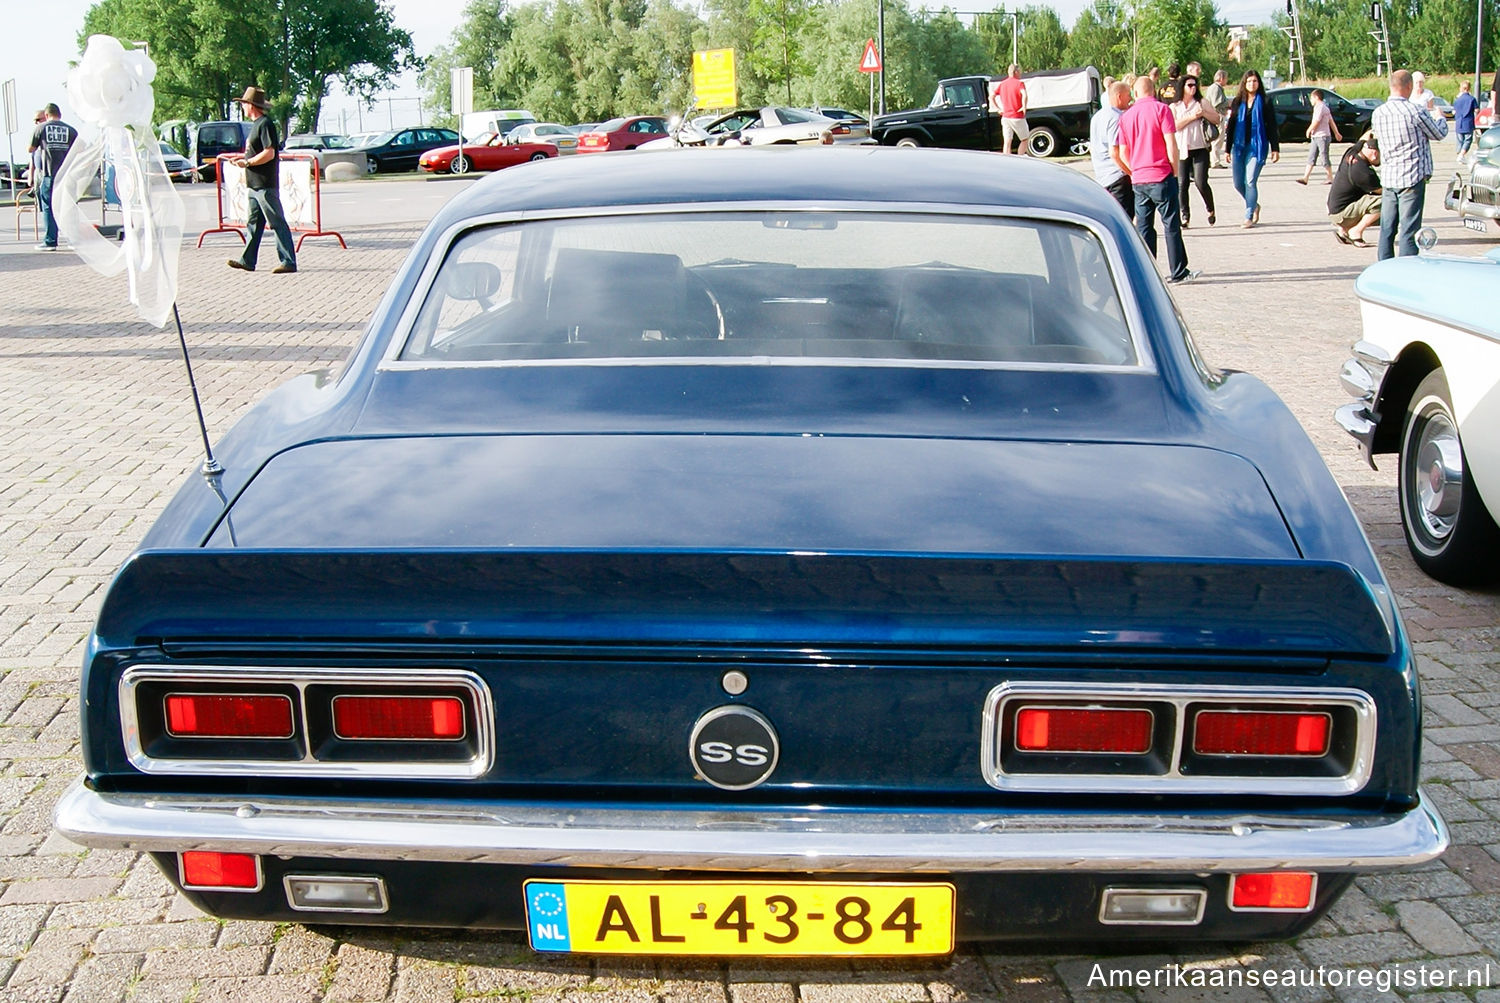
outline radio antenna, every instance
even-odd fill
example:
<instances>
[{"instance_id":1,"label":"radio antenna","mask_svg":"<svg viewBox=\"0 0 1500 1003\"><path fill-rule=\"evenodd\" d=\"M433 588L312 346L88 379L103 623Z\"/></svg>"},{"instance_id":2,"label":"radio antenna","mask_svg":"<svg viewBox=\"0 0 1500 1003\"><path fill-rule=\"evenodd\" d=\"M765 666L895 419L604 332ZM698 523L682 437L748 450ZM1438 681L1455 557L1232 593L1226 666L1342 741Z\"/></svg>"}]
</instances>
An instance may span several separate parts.
<instances>
[{"instance_id":1,"label":"radio antenna","mask_svg":"<svg viewBox=\"0 0 1500 1003\"><path fill-rule=\"evenodd\" d=\"M223 473L223 468L214 457L202 409L200 397L194 376L177 305L174 300L172 308L182 354L206 456L200 472L207 478L215 478Z\"/></svg>"}]
</instances>

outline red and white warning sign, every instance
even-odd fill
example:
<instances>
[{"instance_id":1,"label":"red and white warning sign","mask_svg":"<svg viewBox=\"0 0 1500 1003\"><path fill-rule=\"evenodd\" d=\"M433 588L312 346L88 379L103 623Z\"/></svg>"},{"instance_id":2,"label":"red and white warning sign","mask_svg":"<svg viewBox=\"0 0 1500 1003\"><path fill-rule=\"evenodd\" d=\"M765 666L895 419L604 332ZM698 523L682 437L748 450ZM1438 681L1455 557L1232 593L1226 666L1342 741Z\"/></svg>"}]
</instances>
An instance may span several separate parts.
<instances>
[{"instance_id":1,"label":"red and white warning sign","mask_svg":"<svg viewBox=\"0 0 1500 1003\"><path fill-rule=\"evenodd\" d=\"M867 73L881 72L882 66L880 55L874 39L868 39L858 68L860 72Z\"/></svg>"}]
</instances>

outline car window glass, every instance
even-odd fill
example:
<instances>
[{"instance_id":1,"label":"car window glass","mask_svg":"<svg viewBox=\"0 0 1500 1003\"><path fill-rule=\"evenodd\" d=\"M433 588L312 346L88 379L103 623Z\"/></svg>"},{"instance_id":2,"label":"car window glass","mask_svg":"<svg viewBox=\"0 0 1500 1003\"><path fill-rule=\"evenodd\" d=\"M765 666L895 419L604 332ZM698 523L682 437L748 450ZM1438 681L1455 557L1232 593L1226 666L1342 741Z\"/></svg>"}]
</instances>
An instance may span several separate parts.
<instances>
[{"instance_id":1,"label":"car window glass","mask_svg":"<svg viewBox=\"0 0 1500 1003\"><path fill-rule=\"evenodd\" d=\"M391 146L408 146L413 145L413 135L409 132L401 132L392 139Z\"/></svg>"},{"instance_id":2,"label":"car window glass","mask_svg":"<svg viewBox=\"0 0 1500 1003\"><path fill-rule=\"evenodd\" d=\"M1094 233L1082 227L1042 220L988 219L912 213L733 212L540 221L477 229L462 236L437 275L402 355L402 359L478 361L668 357L748 358L771 357L1136 365L1140 364L1107 255ZM485 306L452 291L443 274L450 262L495 261L504 275L526 277ZM468 276L455 285L460 292L473 286Z\"/></svg>"},{"instance_id":3,"label":"car window glass","mask_svg":"<svg viewBox=\"0 0 1500 1003\"><path fill-rule=\"evenodd\" d=\"M454 250L446 260L418 323L418 329L425 332L433 349L440 350L448 339L493 311L497 311L511 301L522 235L519 228L508 228L491 234L483 241L466 241ZM490 274L498 277L498 287L492 295L478 296L471 280L474 269L495 269ZM451 283L446 276L457 276Z\"/></svg>"},{"instance_id":4,"label":"car window glass","mask_svg":"<svg viewBox=\"0 0 1500 1003\"><path fill-rule=\"evenodd\" d=\"M625 123L624 119L612 119L599 126L596 131L604 133L609 133L617 131L623 127Z\"/></svg>"},{"instance_id":5,"label":"car window glass","mask_svg":"<svg viewBox=\"0 0 1500 1003\"><path fill-rule=\"evenodd\" d=\"M980 96L978 87L971 81L947 85L946 101L954 105L964 105L985 103L984 99Z\"/></svg>"},{"instance_id":6,"label":"car window glass","mask_svg":"<svg viewBox=\"0 0 1500 1003\"><path fill-rule=\"evenodd\" d=\"M777 109L778 116L783 123L806 123L814 121L814 116L796 109L786 108Z\"/></svg>"}]
</instances>

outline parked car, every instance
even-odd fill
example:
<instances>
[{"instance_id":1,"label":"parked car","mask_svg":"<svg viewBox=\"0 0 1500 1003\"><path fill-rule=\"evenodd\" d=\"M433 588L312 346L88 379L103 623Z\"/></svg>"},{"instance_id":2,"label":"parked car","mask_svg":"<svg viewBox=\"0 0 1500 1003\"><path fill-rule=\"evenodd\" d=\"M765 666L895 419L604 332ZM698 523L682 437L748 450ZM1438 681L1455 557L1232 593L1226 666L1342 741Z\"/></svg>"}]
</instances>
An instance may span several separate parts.
<instances>
[{"instance_id":1,"label":"parked car","mask_svg":"<svg viewBox=\"0 0 1500 1003\"><path fill-rule=\"evenodd\" d=\"M1479 233L1487 233L1492 224L1500 226L1500 145L1492 145L1477 153L1473 163L1459 166L1449 178L1444 199L1445 208L1458 213L1464 226Z\"/></svg>"},{"instance_id":2,"label":"parked car","mask_svg":"<svg viewBox=\"0 0 1500 1003\"><path fill-rule=\"evenodd\" d=\"M879 144L910 148L931 146L961 149L1000 150L1004 131L992 97L1002 78L985 76L966 76L940 80L928 106L878 115L870 124L871 135ZM1070 152L1086 152L1091 117L1100 107L1102 80L1095 66L1073 69L1041 71L1023 74L1028 94L1028 152L1034 157L1048 157Z\"/></svg>"},{"instance_id":3,"label":"parked car","mask_svg":"<svg viewBox=\"0 0 1500 1003\"><path fill-rule=\"evenodd\" d=\"M433 149L456 144L459 139L458 133L452 130L433 127L415 127L390 131L379 135L371 142L359 149L367 157L369 173L412 171L417 171L422 154Z\"/></svg>"},{"instance_id":4,"label":"parked car","mask_svg":"<svg viewBox=\"0 0 1500 1003\"><path fill-rule=\"evenodd\" d=\"M1351 142L1369 129L1373 110L1352 103L1329 89L1306 86L1287 86L1268 90L1267 95L1275 112L1279 143L1308 143L1306 132L1311 123L1311 90L1320 90L1344 141Z\"/></svg>"},{"instance_id":5,"label":"parked car","mask_svg":"<svg viewBox=\"0 0 1500 1003\"><path fill-rule=\"evenodd\" d=\"M196 171L191 160L181 155L169 142L159 141L159 148L165 168L174 183L186 183L196 180Z\"/></svg>"},{"instance_id":6,"label":"parked car","mask_svg":"<svg viewBox=\"0 0 1500 1003\"><path fill-rule=\"evenodd\" d=\"M868 120L864 114L839 108L816 106L806 110L835 120L868 126Z\"/></svg>"},{"instance_id":7,"label":"parked car","mask_svg":"<svg viewBox=\"0 0 1500 1003\"><path fill-rule=\"evenodd\" d=\"M668 134L667 120L661 116L634 116L612 119L600 125L596 129L581 133L578 138L577 153L587 153L632 150L650 141L664 137Z\"/></svg>"},{"instance_id":8,"label":"parked car","mask_svg":"<svg viewBox=\"0 0 1500 1003\"><path fill-rule=\"evenodd\" d=\"M312 156L316 161L320 171L326 172L329 167L337 163L348 163L359 174L369 173L369 162L367 156L359 149L353 137L332 133L302 133L288 136L283 148L286 153Z\"/></svg>"},{"instance_id":9,"label":"parked car","mask_svg":"<svg viewBox=\"0 0 1500 1003\"><path fill-rule=\"evenodd\" d=\"M461 120L462 133L466 140L477 140L482 134L496 133L505 136L513 129L536 121L535 116L530 111L522 109L493 109L465 113Z\"/></svg>"},{"instance_id":10,"label":"parked car","mask_svg":"<svg viewBox=\"0 0 1500 1003\"><path fill-rule=\"evenodd\" d=\"M1445 848L1444 824L1418 788L1420 728L1416 662L1396 601L1354 514L1297 420L1261 381L1202 361L1134 228L1091 177L1033 160L930 150L914 197L912 157L873 150L750 150L734 156L576 157L512 168L456 194L419 237L342 374L297 379L253 407L214 449L223 472L189 477L104 594L81 677L83 779L61 795L55 825L77 844L147 851L191 902L212 915L270 921L524 929L537 951L679 955L945 955L964 939L1260 940L1306 930L1359 875L1422 863Z\"/></svg>"},{"instance_id":11,"label":"parked car","mask_svg":"<svg viewBox=\"0 0 1500 1003\"><path fill-rule=\"evenodd\" d=\"M332 133L299 133L288 136L283 147L288 151L305 150L338 150L351 149L355 146L350 136Z\"/></svg>"},{"instance_id":12,"label":"parked car","mask_svg":"<svg viewBox=\"0 0 1500 1003\"><path fill-rule=\"evenodd\" d=\"M570 131L577 135L596 130L601 123L582 123L569 126Z\"/></svg>"},{"instance_id":13,"label":"parked car","mask_svg":"<svg viewBox=\"0 0 1500 1003\"><path fill-rule=\"evenodd\" d=\"M760 108L739 109L720 116L703 126L679 125L676 131L659 142L659 146L708 146L820 144L827 133L835 144L870 143L868 128L859 124L832 118L801 109L769 106Z\"/></svg>"},{"instance_id":14,"label":"parked car","mask_svg":"<svg viewBox=\"0 0 1500 1003\"><path fill-rule=\"evenodd\" d=\"M566 126L554 123L531 123L518 126L505 135L506 142L521 144L526 143L548 143L555 147L559 154L568 155L577 152L578 135Z\"/></svg>"},{"instance_id":15,"label":"parked car","mask_svg":"<svg viewBox=\"0 0 1500 1003\"><path fill-rule=\"evenodd\" d=\"M1431 577L1455 585L1489 584L1500 578L1500 440L1494 421L1500 370L1500 327L1488 298L1471 293L1495 288L1500 281L1500 250L1481 257L1422 255L1377 262L1355 280L1363 318L1363 332L1342 372L1340 381L1357 402L1338 408L1337 422L1359 442L1373 468L1376 455L1397 453L1397 491L1404 534L1413 560Z\"/></svg>"},{"instance_id":16,"label":"parked car","mask_svg":"<svg viewBox=\"0 0 1500 1003\"><path fill-rule=\"evenodd\" d=\"M243 152L249 134L251 123L244 121L214 121L200 123L192 133L192 140L189 158L198 168L200 180L213 181L217 180L217 159L220 155Z\"/></svg>"},{"instance_id":17,"label":"parked car","mask_svg":"<svg viewBox=\"0 0 1500 1003\"><path fill-rule=\"evenodd\" d=\"M533 161L540 161L559 156L558 147L550 143L535 142L513 143L505 136L496 133L482 134L475 143L440 147L422 154L419 164L421 170L431 173L463 174L472 171L494 171Z\"/></svg>"}]
</instances>

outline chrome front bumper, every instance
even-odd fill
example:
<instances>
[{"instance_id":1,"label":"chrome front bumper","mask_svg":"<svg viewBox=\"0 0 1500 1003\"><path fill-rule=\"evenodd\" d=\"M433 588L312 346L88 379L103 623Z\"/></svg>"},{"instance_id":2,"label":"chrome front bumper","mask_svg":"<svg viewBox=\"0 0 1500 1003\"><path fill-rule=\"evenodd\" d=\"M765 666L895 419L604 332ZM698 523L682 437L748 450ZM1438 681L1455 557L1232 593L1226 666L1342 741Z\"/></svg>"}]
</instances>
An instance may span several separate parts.
<instances>
[{"instance_id":1,"label":"chrome front bumper","mask_svg":"<svg viewBox=\"0 0 1500 1003\"><path fill-rule=\"evenodd\" d=\"M1237 872L1283 868L1320 871L1386 869L1420 864L1441 854L1449 842L1445 824L1426 800L1407 813L1379 815L1277 815L1019 814L980 810L934 811L631 809L444 802L404 805L385 802L99 793L78 780L60 799L53 822L60 833L83 846L170 853L198 849L282 856L565 866L747 871L852 872Z\"/></svg>"}]
</instances>

